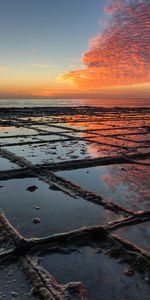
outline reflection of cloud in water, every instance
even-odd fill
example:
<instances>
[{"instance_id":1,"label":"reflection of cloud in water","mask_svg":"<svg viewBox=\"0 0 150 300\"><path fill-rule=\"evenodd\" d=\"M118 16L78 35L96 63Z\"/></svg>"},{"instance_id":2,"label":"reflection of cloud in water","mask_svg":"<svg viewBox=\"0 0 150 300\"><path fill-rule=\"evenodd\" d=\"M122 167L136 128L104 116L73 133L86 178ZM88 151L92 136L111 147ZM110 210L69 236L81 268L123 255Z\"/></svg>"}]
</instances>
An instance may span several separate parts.
<instances>
[{"instance_id":1,"label":"reflection of cloud in water","mask_svg":"<svg viewBox=\"0 0 150 300\"><path fill-rule=\"evenodd\" d=\"M83 188L91 191L97 194L105 199L121 205L127 208L133 209L136 211L146 209L148 209L149 185L148 186L149 178L149 171L148 167L143 166L139 166L126 164L127 165L101 166L69 171L62 171L57 174L79 185Z\"/></svg>"},{"instance_id":2,"label":"reflection of cloud in water","mask_svg":"<svg viewBox=\"0 0 150 300\"><path fill-rule=\"evenodd\" d=\"M148 181L149 183L149 177L150 173L148 167L144 166L136 166L126 165L125 167L123 166L120 168L113 166L109 169L108 174L100 176L100 180L101 180L107 185L109 190L113 193L117 192L118 191L122 192L123 199L125 196L129 199L133 198L135 201L134 205L136 210L138 207L138 202L144 201L146 205L147 200L150 198L149 186Z\"/></svg>"}]
</instances>

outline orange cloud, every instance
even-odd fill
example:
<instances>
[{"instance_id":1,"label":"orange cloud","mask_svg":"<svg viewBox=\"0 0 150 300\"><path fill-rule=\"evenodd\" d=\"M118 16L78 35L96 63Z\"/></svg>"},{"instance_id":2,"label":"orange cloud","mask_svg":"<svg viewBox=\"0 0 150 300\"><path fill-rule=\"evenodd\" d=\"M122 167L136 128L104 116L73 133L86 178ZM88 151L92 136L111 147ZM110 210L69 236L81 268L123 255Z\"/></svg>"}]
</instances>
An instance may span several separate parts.
<instances>
[{"instance_id":1,"label":"orange cloud","mask_svg":"<svg viewBox=\"0 0 150 300\"><path fill-rule=\"evenodd\" d=\"M84 54L82 59L85 66L85 68L71 71L64 74L60 77L64 80L71 80L81 88L90 89L98 89L103 87L107 87L129 85L150 82L150 4L149 0L114 0L110 6L105 9L107 13L112 14L112 18L107 28L96 37L91 39L88 51Z\"/></svg>"}]
</instances>

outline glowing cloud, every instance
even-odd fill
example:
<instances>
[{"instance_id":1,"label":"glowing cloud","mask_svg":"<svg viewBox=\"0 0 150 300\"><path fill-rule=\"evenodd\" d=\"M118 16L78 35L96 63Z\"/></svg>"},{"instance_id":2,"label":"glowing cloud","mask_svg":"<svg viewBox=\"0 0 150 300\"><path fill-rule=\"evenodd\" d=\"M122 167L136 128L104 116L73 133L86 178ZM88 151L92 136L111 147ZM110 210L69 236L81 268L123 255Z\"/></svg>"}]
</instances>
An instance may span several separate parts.
<instances>
[{"instance_id":1,"label":"glowing cloud","mask_svg":"<svg viewBox=\"0 0 150 300\"><path fill-rule=\"evenodd\" d=\"M150 82L150 0L114 0L105 10L106 14L111 14L112 17L110 22L106 29L96 37L91 39L89 45L89 50L84 54L82 59L85 66L85 68L71 71L64 74L60 77L64 80L71 80L81 88L90 89L98 89L104 87L121 86L126 85L139 84L147 82Z\"/></svg>"}]
</instances>

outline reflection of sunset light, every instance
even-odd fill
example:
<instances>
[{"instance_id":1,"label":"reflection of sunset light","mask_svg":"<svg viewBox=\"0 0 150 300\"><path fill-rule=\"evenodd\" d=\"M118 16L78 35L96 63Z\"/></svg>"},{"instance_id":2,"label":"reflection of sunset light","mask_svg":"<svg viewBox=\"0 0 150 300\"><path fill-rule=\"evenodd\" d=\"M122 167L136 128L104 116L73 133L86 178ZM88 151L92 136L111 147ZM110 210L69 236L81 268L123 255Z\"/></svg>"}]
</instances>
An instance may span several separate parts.
<instances>
[{"instance_id":1,"label":"reflection of sunset light","mask_svg":"<svg viewBox=\"0 0 150 300\"><path fill-rule=\"evenodd\" d=\"M134 206L135 206L135 210L137 210L138 204L142 199L143 203L144 206L144 200L146 206L147 202L145 201L149 199L150 195L148 181L149 171L148 167L147 167L140 165L135 166L137 167L130 165L125 165L125 167L124 168L113 166L109 167L109 173L102 176L101 176L100 180L101 180L107 185L109 189L113 192L118 188L118 186L122 187L123 190L125 182L126 184L126 188L127 188L126 192L126 196L130 198L131 196L136 194L136 200ZM139 188L140 185L140 190Z\"/></svg>"},{"instance_id":2,"label":"reflection of sunset light","mask_svg":"<svg viewBox=\"0 0 150 300\"><path fill-rule=\"evenodd\" d=\"M115 113L112 111L107 112L102 112L94 116L90 115L80 116L64 117L63 122L67 122L67 124L70 128L74 128L79 130L79 136L84 139L87 140L86 145L87 152L94 158L98 157L111 156L119 156L125 154L136 153L134 152L144 153L149 145L149 135L142 126L150 126L149 118L149 114L145 112L144 117L145 118L141 118L141 113L139 112L127 113L129 112Z\"/></svg>"},{"instance_id":3,"label":"reflection of sunset light","mask_svg":"<svg viewBox=\"0 0 150 300\"><path fill-rule=\"evenodd\" d=\"M0 126L0 132L2 132L2 133L7 131L7 133L10 129L10 127Z\"/></svg>"}]
</instances>

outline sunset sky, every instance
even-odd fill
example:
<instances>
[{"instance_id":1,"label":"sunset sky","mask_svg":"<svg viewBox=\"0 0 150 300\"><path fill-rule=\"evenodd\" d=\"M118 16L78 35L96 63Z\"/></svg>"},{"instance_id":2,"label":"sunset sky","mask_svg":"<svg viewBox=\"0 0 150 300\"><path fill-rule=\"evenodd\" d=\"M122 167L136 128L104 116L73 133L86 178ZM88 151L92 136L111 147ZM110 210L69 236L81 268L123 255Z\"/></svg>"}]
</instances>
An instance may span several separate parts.
<instances>
[{"instance_id":1,"label":"sunset sky","mask_svg":"<svg viewBox=\"0 0 150 300\"><path fill-rule=\"evenodd\" d=\"M62 98L103 98L107 99L122 98L148 99L150 92L150 0L54 0L0 0L0 98L31 98L35 97Z\"/></svg>"}]
</instances>

